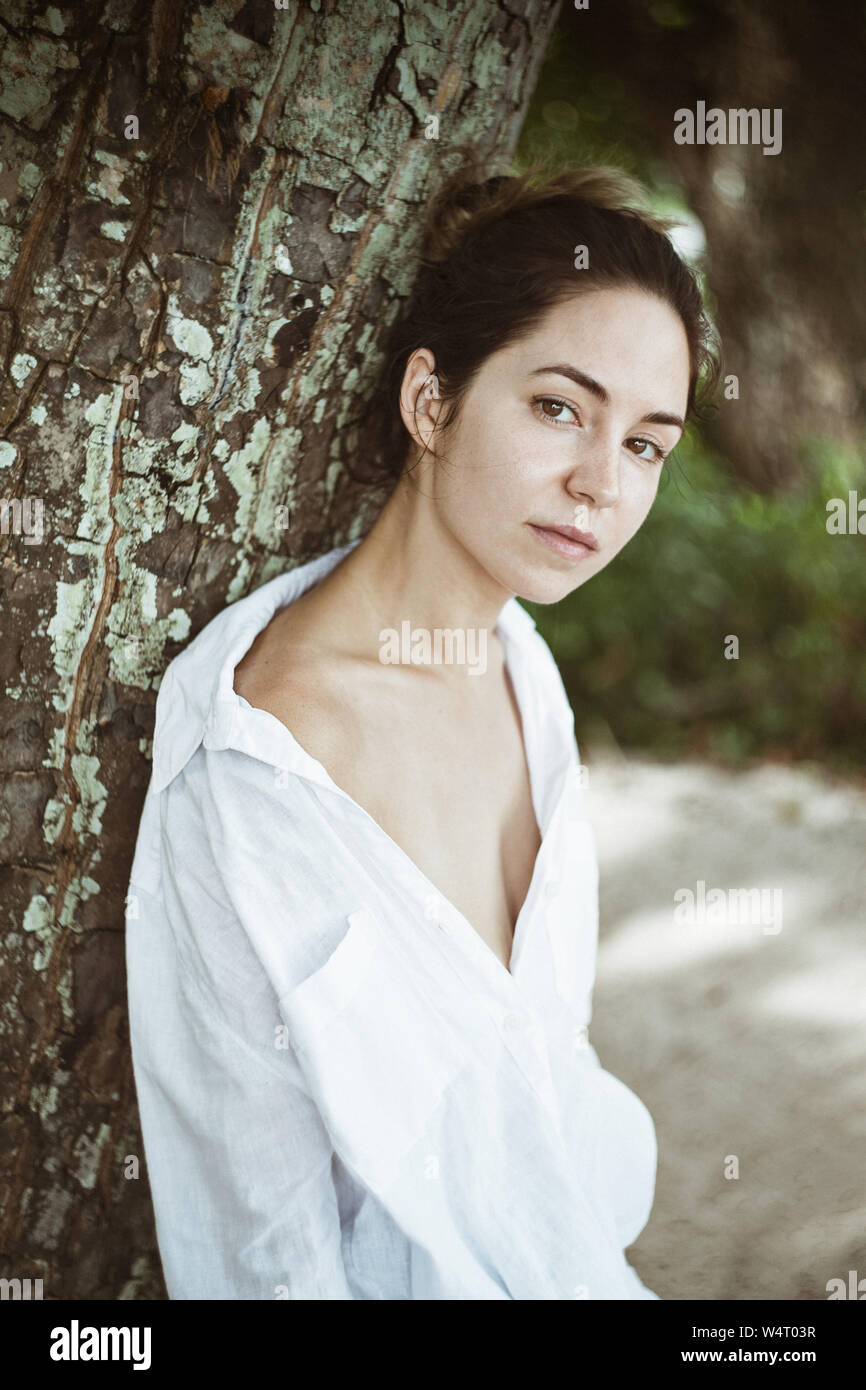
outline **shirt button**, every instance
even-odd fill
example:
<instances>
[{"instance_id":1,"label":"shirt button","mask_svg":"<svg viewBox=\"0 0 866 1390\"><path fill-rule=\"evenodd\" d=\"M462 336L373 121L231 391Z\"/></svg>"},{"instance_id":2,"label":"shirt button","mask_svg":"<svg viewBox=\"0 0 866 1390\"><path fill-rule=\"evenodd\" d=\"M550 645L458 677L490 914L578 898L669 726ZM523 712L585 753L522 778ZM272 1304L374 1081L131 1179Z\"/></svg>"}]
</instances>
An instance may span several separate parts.
<instances>
[{"instance_id":1,"label":"shirt button","mask_svg":"<svg viewBox=\"0 0 866 1390\"><path fill-rule=\"evenodd\" d=\"M548 879L545 884L544 892L547 899L551 900L558 896L560 888L560 884L558 879Z\"/></svg>"}]
</instances>

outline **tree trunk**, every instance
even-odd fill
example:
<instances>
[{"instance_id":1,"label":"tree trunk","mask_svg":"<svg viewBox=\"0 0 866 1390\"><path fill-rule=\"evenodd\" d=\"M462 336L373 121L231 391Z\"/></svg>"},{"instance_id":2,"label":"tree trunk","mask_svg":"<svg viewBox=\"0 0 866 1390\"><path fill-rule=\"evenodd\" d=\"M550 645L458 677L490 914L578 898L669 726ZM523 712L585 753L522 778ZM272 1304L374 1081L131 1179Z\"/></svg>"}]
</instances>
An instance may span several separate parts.
<instances>
[{"instance_id":1,"label":"tree trunk","mask_svg":"<svg viewBox=\"0 0 866 1390\"><path fill-rule=\"evenodd\" d=\"M616 5L591 5L586 13L564 8L574 59L570 81L580 94L596 79L596 92L615 86L625 95L615 106L615 127L604 132L630 151L641 151L654 176L672 173L706 233L706 275L722 340L725 377L737 377L723 390L709 436L738 477L765 493L798 485L806 473L807 445L834 443L859 456L866 431L866 258L864 252L866 161L860 123L852 114L863 106L864 14L859 0L840 0L824 8L806 0L669 0L649 6L645 0L623 0ZM677 144L674 138L676 110L696 111L699 101L709 108L780 111L781 148L765 156L762 144Z\"/></svg>"},{"instance_id":2,"label":"tree trunk","mask_svg":"<svg viewBox=\"0 0 866 1390\"><path fill-rule=\"evenodd\" d=\"M4 499L3 656L8 695L2 715L4 972L4 1106L0 1131L9 1179L0 1234L4 1277L43 1278L45 1298L164 1298L132 1083L125 1000L124 897L147 780L156 691L166 664L217 611L282 571L365 530L376 508L346 474L353 420L375 385L381 342L413 280L425 198L442 180L448 148L466 142L495 159L510 156L558 8L551 0L420 5L334 0L311 9L295 4L113 0L58 8L7 0L0 32L0 114L4 145L0 180L0 346L6 371L0 395L0 490Z\"/></svg>"}]
</instances>

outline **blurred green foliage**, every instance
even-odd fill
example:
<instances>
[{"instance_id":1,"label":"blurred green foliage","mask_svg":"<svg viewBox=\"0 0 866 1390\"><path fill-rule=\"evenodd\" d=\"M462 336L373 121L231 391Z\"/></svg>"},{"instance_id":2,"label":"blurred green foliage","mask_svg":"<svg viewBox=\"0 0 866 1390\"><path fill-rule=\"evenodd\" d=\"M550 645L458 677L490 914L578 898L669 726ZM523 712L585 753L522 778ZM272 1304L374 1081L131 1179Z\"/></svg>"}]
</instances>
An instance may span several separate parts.
<instances>
[{"instance_id":1,"label":"blurred green foliage","mask_svg":"<svg viewBox=\"0 0 866 1390\"><path fill-rule=\"evenodd\" d=\"M739 484L693 423L663 470L658 498L639 533L604 571L555 606L526 605L554 653L575 711L578 742L608 739L664 757L702 755L734 765L760 757L821 760L862 776L866 748L866 535L829 535L827 503L854 490L866 500L864 463L829 440L793 440L811 484L801 492L762 496ZM611 163L645 180L657 211L692 219L672 169L650 142L616 72L588 72L562 28L555 33L523 129L515 163L519 167L542 155L552 166ZM674 25L690 22L686 3L661 3L652 8L656 23ZM738 659L726 658L730 635L739 641Z\"/></svg>"}]
</instances>

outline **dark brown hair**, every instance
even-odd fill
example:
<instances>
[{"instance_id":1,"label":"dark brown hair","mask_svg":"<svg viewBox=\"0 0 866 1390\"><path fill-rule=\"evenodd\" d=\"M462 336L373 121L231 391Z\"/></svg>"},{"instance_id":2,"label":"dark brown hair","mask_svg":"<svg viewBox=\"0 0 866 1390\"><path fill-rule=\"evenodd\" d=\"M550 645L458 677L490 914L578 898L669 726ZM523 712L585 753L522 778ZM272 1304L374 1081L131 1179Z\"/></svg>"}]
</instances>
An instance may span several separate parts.
<instances>
[{"instance_id":1,"label":"dark brown hair","mask_svg":"<svg viewBox=\"0 0 866 1390\"><path fill-rule=\"evenodd\" d=\"M687 417L697 413L699 400L714 389L720 370L714 336L694 274L677 253L667 233L675 224L650 213L643 187L616 169L599 166L544 175L540 183L538 167L520 175L483 178L472 155L464 152L464 162L430 203L420 268L413 294L390 334L382 383L366 414L369 425L362 435L365 459L380 478L396 480L405 465L410 441L399 413L399 396L407 359L422 346L434 354L443 408L436 431L444 435L456 420L463 398L486 358L534 328L549 308L581 291L612 286L638 287L665 300L681 318L686 332L691 363ZM588 248L588 268L575 271L575 247Z\"/></svg>"}]
</instances>

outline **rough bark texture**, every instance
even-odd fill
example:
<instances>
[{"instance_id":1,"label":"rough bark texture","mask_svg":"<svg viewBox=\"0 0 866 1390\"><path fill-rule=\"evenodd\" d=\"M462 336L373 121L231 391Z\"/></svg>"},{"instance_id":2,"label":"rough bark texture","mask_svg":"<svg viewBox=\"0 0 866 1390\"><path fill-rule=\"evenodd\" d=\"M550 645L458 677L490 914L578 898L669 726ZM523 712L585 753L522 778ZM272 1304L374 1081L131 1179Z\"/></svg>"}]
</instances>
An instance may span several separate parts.
<instances>
[{"instance_id":1,"label":"rough bark texture","mask_svg":"<svg viewBox=\"0 0 866 1390\"><path fill-rule=\"evenodd\" d=\"M133 844L148 778L156 691L166 664L215 613L284 569L359 534L371 521L371 497L348 482L344 466L354 440L350 426L375 381L383 337L414 277L423 201L441 179L448 148L466 141L492 157L510 155L558 7L549 0L421 4L324 0L316 6L123 0L50 8L6 0L0 35L0 257L0 494L23 505L23 522L4 521L2 770L3 1072L2 1150L8 1178L0 1243L3 1276L44 1278L44 1298L163 1298L145 1171L126 1160L142 1153L130 1064L125 1002L124 904ZM43 539L27 521L27 501L43 505ZM439 116L439 139L427 138L427 115Z\"/></svg>"}]
</instances>

